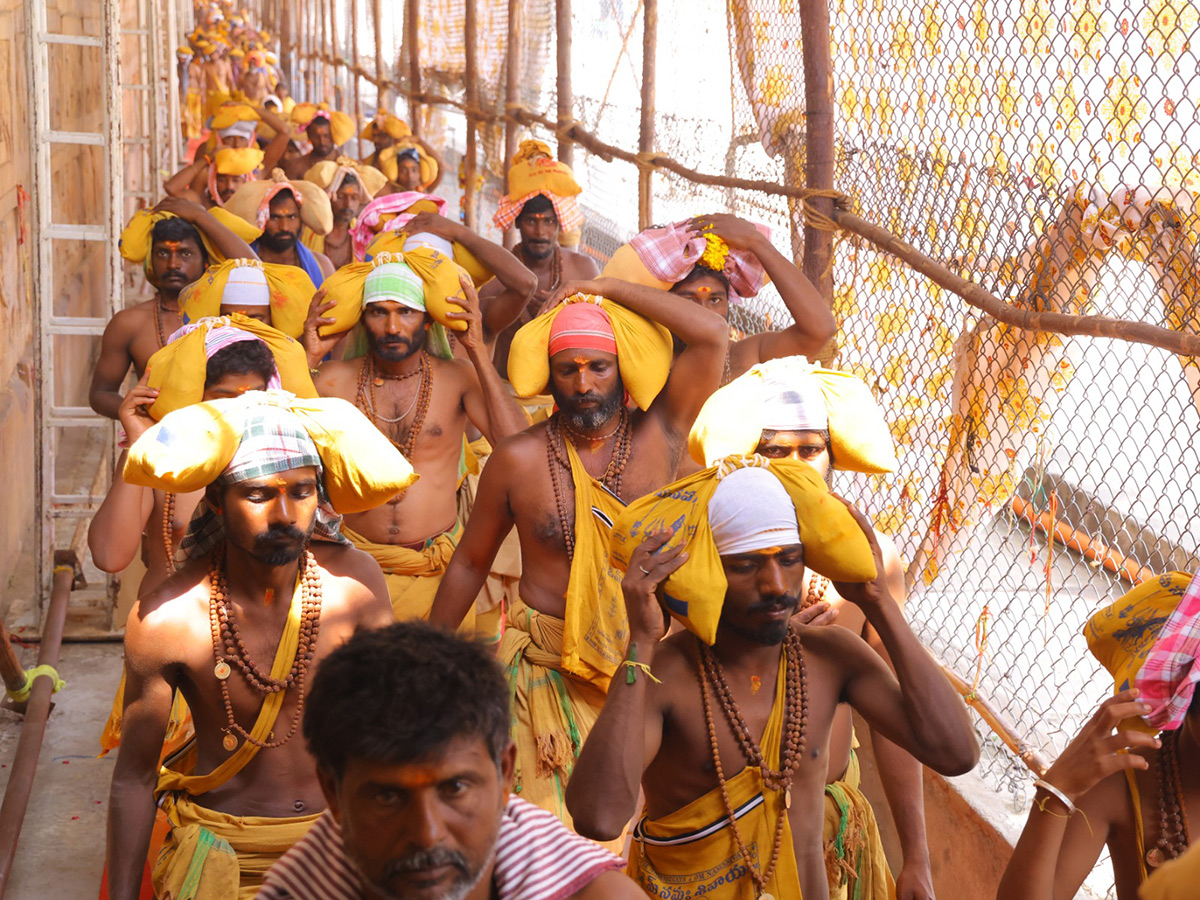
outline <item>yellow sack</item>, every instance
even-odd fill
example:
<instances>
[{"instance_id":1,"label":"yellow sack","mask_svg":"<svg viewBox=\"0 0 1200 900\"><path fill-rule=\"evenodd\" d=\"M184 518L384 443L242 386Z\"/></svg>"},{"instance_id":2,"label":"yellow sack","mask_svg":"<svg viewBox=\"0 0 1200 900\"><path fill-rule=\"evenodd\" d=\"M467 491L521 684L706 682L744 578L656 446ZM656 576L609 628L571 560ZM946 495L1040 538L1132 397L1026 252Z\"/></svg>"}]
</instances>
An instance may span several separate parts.
<instances>
[{"instance_id":1,"label":"yellow sack","mask_svg":"<svg viewBox=\"0 0 1200 900\"><path fill-rule=\"evenodd\" d=\"M251 106L245 103L233 102L224 102L216 111L213 116L210 125L211 130L218 131L231 127L242 121L260 121L260 116Z\"/></svg>"},{"instance_id":2,"label":"yellow sack","mask_svg":"<svg viewBox=\"0 0 1200 900\"><path fill-rule=\"evenodd\" d=\"M299 206L302 223L316 233L326 235L332 229L333 219L330 200L326 192L311 182L302 180L289 181L282 169L275 168L266 178L241 184L225 204L226 210L261 228L269 214L269 201L281 191L290 188L300 199Z\"/></svg>"},{"instance_id":3,"label":"yellow sack","mask_svg":"<svg viewBox=\"0 0 1200 900\"><path fill-rule=\"evenodd\" d=\"M217 151L213 158L212 164L215 168L218 174L238 176L252 173L261 165L265 155L263 151L257 147L247 147L238 149L226 148Z\"/></svg>"},{"instance_id":4,"label":"yellow sack","mask_svg":"<svg viewBox=\"0 0 1200 900\"><path fill-rule=\"evenodd\" d=\"M184 324L194 323L203 318L221 316L220 309L225 286L231 271L238 266L253 266L264 270L271 295L270 306L272 327L293 338L299 338L302 334L309 306L316 289L306 272L298 267L267 263L256 260L236 260L227 260L217 266L211 266L201 278L181 291L179 300L181 316Z\"/></svg>"},{"instance_id":5,"label":"yellow sack","mask_svg":"<svg viewBox=\"0 0 1200 900\"><path fill-rule=\"evenodd\" d=\"M305 352L298 341L257 320L235 313L230 316L202 320L197 329L166 345L151 356L146 367L147 385L160 391L149 411L152 418L160 421L168 412L202 401L207 367L206 339L210 330L219 327L233 327L253 335L265 343L273 355L282 388L302 398L309 399L319 397L312 381Z\"/></svg>"},{"instance_id":6,"label":"yellow sack","mask_svg":"<svg viewBox=\"0 0 1200 900\"><path fill-rule=\"evenodd\" d=\"M304 176L305 181L315 184L328 194L337 177L338 171L343 168L350 169L370 200L385 187L387 179L385 175L373 166L362 163L345 156L339 156L336 161L328 160L317 163L308 169Z\"/></svg>"},{"instance_id":7,"label":"yellow sack","mask_svg":"<svg viewBox=\"0 0 1200 900\"><path fill-rule=\"evenodd\" d=\"M570 167L564 163L546 156L538 156L514 164L508 171L508 197L519 198L537 191L545 190L563 197L575 196L581 193L581 188L577 182Z\"/></svg>"},{"instance_id":8,"label":"yellow sack","mask_svg":"<svg viewBox=\"0 0 1200 900\"><path fill-rule=\"evenodd\" d=\"M357 130L353 118L345 113L331 109L327 103L316 104L309 102L295 104L291 113L291 122L301 129L306 129L317 116L318 112L328 113L332 138L336 146L340 147L352 138Z\"/></svg>"},{"instance_id":9,"label":"yellow sack","mask_svg":"<svg viewBox=\"0 0 1200 900\"><path fill-rule=\"evenodd\" d=\"M630 504L615 521L610 544L613 566L626 571L632 553L649 532L670 529L676 532L667 546L685 544L689 559L661 585L663 600L669 612L708 645L714 643L721 610L728 585L708 521L707 506L723 475L742 467L757 466L768 469L782 482L795 506L806 566L834 581L867 582L877 575L869 541L843 503L830 493L825 482L809 464L793 460L769 460L759 457L730 457L713 466L671 484Z\"/></svg>"},{"instance_id":10,"label":"yellow sack","mask_svg":"<svg viewBox=\"0 0 1200 900\"><path fill-rule=\"evenodd\" d=\"M155 212L148 208L139 210L132 216L122 233L119 242L120 253L127 261L143 264L148 276L151 272L152 229L157 222L170 218L175 218L175 214L167 212ZM261 236L262 231L238 216L220 207L214 207L208 211L225 227L249 244ZM197 229L204 247L209 256L210 264L221 264L225 258L202 230Z\"/></svg>"},{"instance_id":11,"label":"yellow sack","mask_svg":"<svg viewBox=\"0 0 1200 900\"><path fill-rule=\"evenodd\" d=\"M670 330L605 298L600 298L600 306L609 317L616 340L619 371L625 388L639 408L646 410L665 385L673 358L673 345ZM538 316L517 331L511 343L508 360L509 381L518 397L527 398L547 392L550 378L548 345L552 324L566 303Z\"/></svg>"},{"instance_id":12,"label":"yellow sack","mask_svg":"<svg viewBox=\"0 0 1200 900\"><path fill-rule=\"evenodd\" d=\"M437 163L425 150L410 137L400 137L395 144L380 151L377 158L379 168L389 181L396 181L399 174L399 166L397 156L407 150L417 150L420 170L420 188L425 189L437 179L439 170Z\"/></svg>"},{"instance_id":13,"label":"yellow sack","mask_svg":"<svg viewBox=\"0 0 1200 900\"><path fill-rule=\"evenodd\" d=\"M766 379L774 371L794 372L795 379L811 378L819 388L826 408L833 468L866 473L884 473L894 471L898 464L891 435L884 417L869 388L861 379L849 373L817 368L795 356L758 364L715 392L706 400L691 429L688 440L689 453L698 464L707 465L726 456L752 456L760 441L765 408L770 398Z\"/></svg>"},{"instance_id":14,"label":"yellow sack","mask_svg":"<svg viewBox=\"0 0 1200 900\"><path fill-rule=\"evenodd\" d=\"M411 129L406 122L391 114L385 114L383 119L382 126L379 130L395 140L411 135ZM360 139L374 142L376 137L377 121L373 118L359 135Z\"/></svg>"},{"instance_id":15,"label":"yellow sack","mask_svg":"<svg viewBox=\"0 0 1200 900\"><path fill-rule=\"evenodd\" d=\"M669 292L675 283L659 279L650 272L631 244L627 243L619 247L602 269L601 277L609 277Z\"/></svg>"},{"instance_id":16,"label":"yellow sack","mask_svg":"<svg viewBox=\"0 0 1200 900\"><path fill-rule=\"evenodd\" d=\"M466 273L463 269L440 253L427 247L417 247L410 251L402 251L394 255L386 251L374 255L370 262L351 263L339 269L323 283L326 301L333 300L337 305L323 315L336 319L335 324L320 327L321 335L338 334L353 328L361 318L365 279L376 266L394 262L402 262L410 267L423 282L426 308L437 323L456 331L465 331L469 324L465 321L448 318L447 312L462 310L461 302L465 299L458 273Z\"/></svg>"},{"instance_id":17,"label":"yellow sack","mask_svg":"<svg viewBox=\"0 0 1200 900\"><path fill-rule=\"evenodd\" d=\"M126 482L173 493L201 490L214 482L233 459L240 444L246 422L262 404L277 406L295 413L317 448L324 468L324 485L333 508L343 515L375 509L409 487L419 477L401 453L352 403L336 398L299 399L284 392L250 392L243 397L200 402L171 412L142 435L130 449L123 473Z\"/></svg>"},{"instance_id":18,"label":"yellow sack","mask_svg":"<svg viewBox=\"0 0 1200 900\"><path fill-rule=\"evenodd\" d=\"M493 273L483 265L471 251L459 243L452 242L453 260L471 279L477 290L494 277ZM409 234L394 230L382 230L369 243L364 254L364 261L371 261L379 254L384 253L401 254L409 251L404 250ZM427 210L417 208L424 203L420 202L410 207L406 212L414 213ZM381 217L381 227L385 223ZM437 211L430 209L426 211Z\"/></svg>"}]
</instances>

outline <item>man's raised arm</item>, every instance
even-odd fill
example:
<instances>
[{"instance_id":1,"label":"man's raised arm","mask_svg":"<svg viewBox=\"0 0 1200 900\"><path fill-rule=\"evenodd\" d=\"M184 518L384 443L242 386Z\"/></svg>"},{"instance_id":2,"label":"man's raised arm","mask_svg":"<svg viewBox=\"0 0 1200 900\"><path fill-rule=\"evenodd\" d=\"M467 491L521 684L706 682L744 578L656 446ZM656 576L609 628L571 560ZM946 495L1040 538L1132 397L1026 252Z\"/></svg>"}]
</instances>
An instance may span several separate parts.
<instances>
[{"instance_id":1,"label":"man's raised arm","mask_svg":"<svg viewBox=\"0 0 1200 900\"><path fill-rule=\"evenodd\" d=\"M168 197L163 200L153 209L157 212L169 212L194 225L226 259L257 259L257 255L245 241L225 226L214 216L197 203L176 197Z\"/></svg>"},{"instance_id":2,"label":"man's raised arm","mask_svg":"<svg viewBox=\"0 0 1200 900\"><path fill-rule=\"evenodd\" d=\"M603 708L582 749L566 789L566 801L576 832L594 840L615 840L635 813L642 774L660 750L663 729L662 686L654 683L646 672L633 669L634 679L627 678L627 670L619 668L611 683ZM622 586L629 620L630 636L626 656L650 668L666 628L665 614L655 595L656 587L687 560L681 544L657 554L674 532L651 533L633 553Z\"/></svg>"}]
</instances>

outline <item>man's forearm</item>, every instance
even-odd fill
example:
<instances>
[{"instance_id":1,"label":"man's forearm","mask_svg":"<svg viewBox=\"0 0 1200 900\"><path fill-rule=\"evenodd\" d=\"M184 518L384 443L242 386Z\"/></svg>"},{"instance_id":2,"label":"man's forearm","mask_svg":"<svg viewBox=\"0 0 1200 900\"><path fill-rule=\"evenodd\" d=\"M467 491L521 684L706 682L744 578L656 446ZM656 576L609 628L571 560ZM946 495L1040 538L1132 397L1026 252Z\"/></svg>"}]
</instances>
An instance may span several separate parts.
<instances>
[{"instance_id":1,"label":"man's forearm","mask_svg":"<svg viewBox=\"0 0 1200 900\"><path fill-rule=\"evenodd\" d=\"M193 223L198 228L209 238L214 246L228 259L253 259L257 257L250 245L223 225L210 212L206 211L202 214L197 214Z\"/></svg>"},{"instance_id":2,"label":"man's forearm","mask_svg":"<svg viewBox=\"0 0 1200 900\"><path fill-rule=\"evenodd\" d=\"M916 863L928 866L929 858L924 814L923 773L921 764L906 751L872 729L872 745L884 790L900 842L905 865Z\"/></svg>"},{"instance_id":3,"label":"man's forearm","mask_svg":"<svg viewBox=\"0 0 1200 900\"><path fill-rule=\"evenodd\" d=\"M501 246L490 241L464 226L455 223L447 238L464 246L507 288L524 296L526 301L530 298L537 287L537 277L518 260L516 256Z\"/></svg>"},{"instance_id":4,"label":"man's forearm","mask_svg":"<svg viewBox=\"0 0 1200 900\"><path fill-rule=\"evenodd\" d=\"M978 759L978 750L965 706L949 682L907 624L898 605L886 597L883 603L869 605L864 611L870 624L877 632L886 649L900 686L910 726L926 763L942 774L960 774L973 768Z\"/></svg>"},{"instance_id":5,"label":"man's forearm","mask_svg":"<svg viewBox=\"0 0 1200 900\"><path fill-rule=\"evenodd\" d=\"M647 318L664 326L683 341L689 348L710 346L714 350L727 339L727 325L718 314L700 307L688 300L659 289L631 283L619 279L602 277L600 281L606 297Z\"/></svg>"},{"instance_id":6,"label":"man's forearm","mask_svg":"<svg viewBox=\"0 0 1200 900\"><path fill-rule=\"evenodd\" d=\"M94 389L90 392L89 401L92 409L99 414L114 420L118 419L120 406L123 398L118 390Z\"/></svg>"},{"instance_id":7,"label":"man's forearm","mask_svg":"<svg viewBox=\"0 0 1200 900\"><path fill-rule=\"evenodd\" d=\"M482 347L468 352L479 379L483 400L487 413L489 429L486 435L493 447L506 437L526 429L529 424L524 412L501 380L495 367L486 351Z\"/></svg>"},{"instance_id":8,"label":"man's forearm","mask_svg":"<svg viewBox=\"0 0 1200 900\"><path fill-rule=\"evenodd\" d=\"M1043 811L1035 804L1031 809L1028 820L1015 848L998 887L997 900L1053 900L1056 869L1067 826L1067 817L1061 810Z\"/></svg>"},{"instance_id":9,"label":"man's forearm","mask_svg":"<svg viewBox=\"0 0 1200 900\"><path fill-rule=\"evenodd\" d=\"M566 801L576 832L595 840L615 840L635 813L641 778L645 767L644 750L647 698L650 680L645 673L638 671L631 685L624 669L620 666L611 683L602 709L579 756L566 790ZM627 658L635 653L639 661L649 666L654 656L655 641L634 639L630 643Z\"/></svg>"},{"instance_id":10,"label":"man's forearm","mask_svg":"<svg viewBox=\"0 0 1200 900\"><path fill-rule=\"evenodd\" d=\"M457 554L452 558L433 601L429 616L429 623L453 630L459 627L482 588L488 573L487 568L481 569L461 559Z\"/></svg>"},{"instance_id":11,"label":"man's forearm","mask_svg":"<svg viewBox=\"0 0 1200 900\"><path fill-rule=\"evenodd\" d=\"M815 287L798 267L781 254L764 236L754 252L778 291L781 299L791 315L794 323L789 329L774 333L778 339L786 334L794 340L798 333L808 339L802 342L814 352L836 334L837 325L831 311Z\"/></svg>"},{"instance_id":12,"label":"man's forearm","mask_svg":"<svg viewBox=\"0 0 1200 900\"><path fill-rule=\"evenodd\" d=\"M107 827L107 848L106 857L110 900L138 900L155 817L154 780L125 781L114 778L110 796L110 805Z\"/></svg>"}]
</instances>

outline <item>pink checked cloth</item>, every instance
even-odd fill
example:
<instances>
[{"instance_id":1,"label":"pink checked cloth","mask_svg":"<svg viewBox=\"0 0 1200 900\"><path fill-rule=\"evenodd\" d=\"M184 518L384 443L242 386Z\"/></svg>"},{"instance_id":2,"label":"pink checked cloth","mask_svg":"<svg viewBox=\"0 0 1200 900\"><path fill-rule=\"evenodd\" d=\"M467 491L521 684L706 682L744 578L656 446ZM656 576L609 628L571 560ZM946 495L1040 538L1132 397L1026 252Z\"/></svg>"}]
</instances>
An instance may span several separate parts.
<instances>
[{"instance_id":1,"label":"pink checked cloth","mask_svg":"<svg viewBox=\"0 0 1200 900\"><path fill-rule=\"evenodd\" d=\"M665 226L650 228L641 232L630 241L631 246L653 276L661 281L677 283L690 273L706 250L707 242L703 236L689 231L689 219ZM764 284L765 272L757 257L752 252L730 249L725 262L724 273L730 282L730 301L737 302L740 298L755 296ZM755 228L766 237L771 237L768 226L755 223Z\"/></svg>"},{"instance_id":2,"label":"pink checked cloth","mask_svg":"<svg viewBox=\"0 0 1200 900\"><path fill-rule=\"evenodd\" d=\"M570 232L581 228L584 222L584 218L575 197L564 197L546 190L537 190L529 193L517 199L512 199L506 196L501 199L492 222L499 230L507 230L513 226L526 202L539 194L547 197L552 202L561 232Z\"/></svg>"},{"instance_id":3,"label":"pink checked cloth","mask_svg":"<svg viewBox=\"0 0 1200 900\"><path fill-rule=\"evenodd\" d=\"M447 201L438 196L416 192L401 192L378 197L367 204L359 215L351 232L355 259L362 259L367 247L381 230L396 230L414 218L414 214L404 213L419 200L428 200L437 205L437 214L445 216L448 206ZM388 214L397 214L383 228L379 227L380 218Z\"/></svg>"},{"instance_id":4,"label":"pink checked cloth","mask_svg":"<svg viewBox=\"0 0 1200 900\"><path fill-rule=\"evenodd\" d=\"M1140 699L1152 708L1145 718L1155 728L1169 731L1178 729L1190 704L1200 673L1197 657L1200 653L1200 571L1197 571L1178 605L1163 627L1134 680L1134 686L1140 690Z\"/></svg>"}]
</instances>

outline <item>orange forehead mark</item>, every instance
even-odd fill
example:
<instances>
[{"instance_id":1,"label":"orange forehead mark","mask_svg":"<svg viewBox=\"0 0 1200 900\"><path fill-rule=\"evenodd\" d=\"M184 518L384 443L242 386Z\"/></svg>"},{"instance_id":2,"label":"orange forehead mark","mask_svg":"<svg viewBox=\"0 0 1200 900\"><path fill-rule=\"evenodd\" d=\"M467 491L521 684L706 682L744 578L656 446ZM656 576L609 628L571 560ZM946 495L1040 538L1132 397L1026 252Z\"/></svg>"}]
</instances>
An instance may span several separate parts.
<instances>
[{"instance_id":1,"label":"orange forehead mark","mask_svg":"<svg viewBox=\"0 0 1200 900\"><path fill-rule=\"evenodd\" d=\"M405 776L399 780L403 787L410 789L417 789L434 786L440 781L437 774L432 768L422 767L407 767L408 771Z\"/></svg>"},{"instance_id":2,"label":"orange forehead mark","mask_svg":"<svg viewBox=\"0 0 1200 900\"><path fill-rule=\"evenodd\" d=\"M591 360L587 358L579 357L574 357L573 360L574 363L581 366L586 366L590 364Z\"/></svg>"},{"instance_id":3,"label":"orange forehead mark","mask_svg":"<svg viewBox=\"0 0 1200 900\"><path fill-rule=\"evenodd\" d=\"M706 286L701 285L697 286L696 290L698 294L706 294L710 293L712 289Z\"/></svg>"},{"instance_id":4,"label":"orange forehead mark","mask_svg":"<svg viewBox=\"0 0 1200 900\"><path fill-rule=\"evenodd\" d=\"M161 241L157 242L160 247L170 251L174 251L178 249L182 246L182 242L178 241L172 241L168 240L166 241Z\"/></svg>"},{"instance_id":5,"label":"orange forehead mark","mask_svg":"<svg viewBox=\"0 0 1200 900\"><path fill-rule=\"evenodd\" d=\"M284 488L288 485L285 480L281 478L277 478L275 482L275 486L280 488Z\"/></svg>"}]
</instances>

